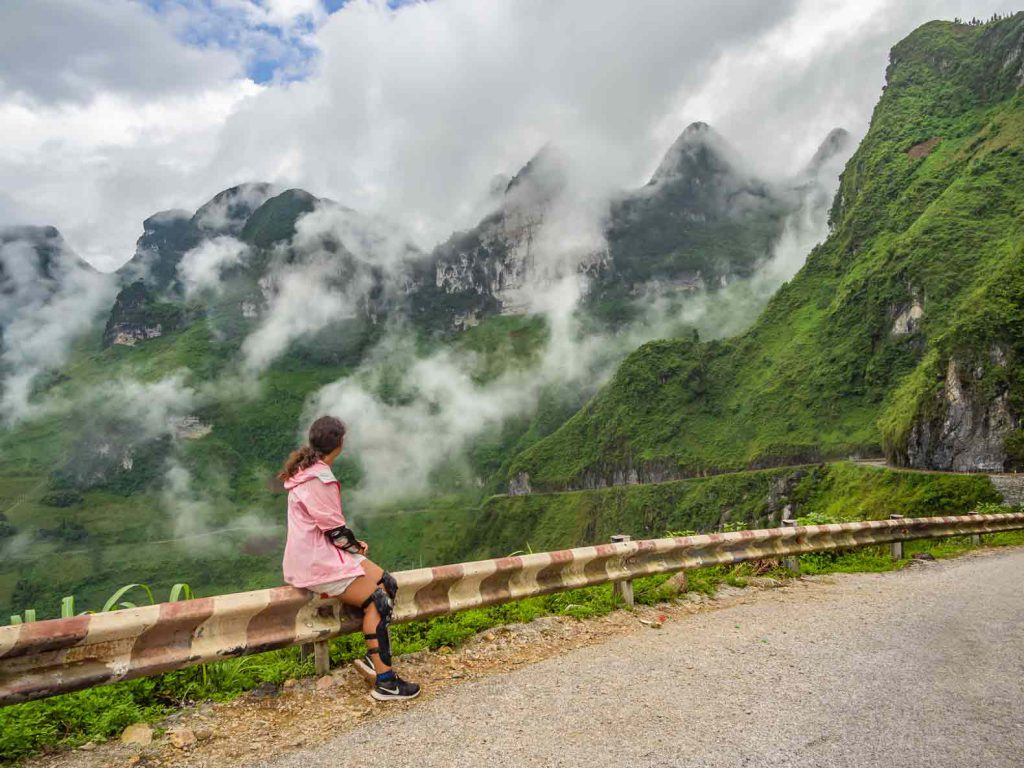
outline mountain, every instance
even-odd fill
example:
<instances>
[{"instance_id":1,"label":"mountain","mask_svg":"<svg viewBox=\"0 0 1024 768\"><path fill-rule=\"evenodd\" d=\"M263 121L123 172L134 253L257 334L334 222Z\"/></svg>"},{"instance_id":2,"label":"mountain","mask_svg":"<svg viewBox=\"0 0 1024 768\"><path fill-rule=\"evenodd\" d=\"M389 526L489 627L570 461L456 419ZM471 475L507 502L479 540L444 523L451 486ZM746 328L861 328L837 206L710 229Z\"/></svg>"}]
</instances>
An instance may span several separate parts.
<instances>
[{"instance_id":1,"label":"mountain","mask_svg":"<svg viewBox=\"0 0 1024 768\"><path fill-rule=\"evenodd\" d=\"M684 294L699 289L716 290L736 278L749 277L768 257L788 218L807 204L823 205L822 189L828 187L826 168L830 160L844 152L849 134L839 128L829 134L807 167L789 181L769 183L744 170L733 148L706 123L694 123L687 127L666 153L648 183L641 189L623 192L611 201L603 219L604 249L580 253L571 267L591 277L587 308L594 316L620 326L634 318L655 294ZM429 286L429 274L419 281L424 298L460 309L449 319L457 327L466 327L488 314L522 312L530 285L557 277L563 263L538 240L544 222L557 214L566 194L566 169L556 147L546 146L507 184L496 209L472 229L457 233L435 249L427 263L437 276L435 286Z\"/></svg>"},{"instance_id":2,"label":"mountain","mask_svg":"<svg viewBox=\"0 0 1024 768\"><path fill-rule=\"evenodd\" d=\"M426 315L425 304L446 305L458 308L449 321L457 328L464 328L479 321L480 317L501 312L518 311L522 302L517 294L526 284L528 277L536 268L536 239L551 207L565 191L565 169L556 149L548 146L539 152L512 178L504 185L497 207L472 229L455 233L433 251L418 282L422 287L417 305L417 315Z\"/></svg>"},{"instance_id":3,"label":"mountain","mask_svg":"<svg viewBox=\"0 0 1024 768\"><path fill-rule=\"evenodd\" d=\"M29 304L44 303L62 290L79 274L96 275L96 271L73 252L57 229L51 226L0 226L0 294L5 298L0 308L0 332L5 324L16 317Z\"/></svg>"},{"instance_id":4,"label":"mountain","mask_svg":"<svg viewBox=\"0 0 1024 768\"><path fill-rule=\"evenodd\" d=\"M30 402L44 373L55 377L69 345L94 322L96 313L110 299L111 276L101 274L76 255L55 227L14 226L0 228L0 383L0 418L13 414L19 417L31 410Z\"/></svg>"},{"instance_id":5,"label":"mountain","mask_svg":"<svg viewBox=\"0 0 1024 768\"><path fill-rule=\"evenodd\" d=\"M547 318L527 313L531 291L563 273L585 272L592 289L580 312L589 321L569 343L594 346L602 371L655 330L634 317L654 295L678 306L758 274L787 221L818 199L827 171L799 172L790 179L769 183L744 170L734 151L706 125L686 129L644 187L615 196L604 218L608 247L553 255L545 243L547 225L564 226L564 212L574 204L563 162L554 146L545 148L495 190L494 209L475 226L424 252L410 242L398 224L305 192L252 182L222 191L194 211L164 211L146 219L132 258L113 275L97 275L107 287L73 294L90 302L84 315L42 299L32 315L19 314L21 340L44 338L39 329L67 330L58 354L16 366L23 378L4 377L5 387L18 383L23 415L0 435L0 533L0 610L35 604L42 612L67 593L89 605L128 581L185 580L205 593L277 584L280 495L269 479L294 445L306 408L325 391L351 384L360 397L345 409L375 412L375 423L395 434L336 467L345 487L357 490L370 462L386 462L394 446L433 428L436 413L451 411L470 437L452 447L439 439L424 493L371 516L347 498L353 519L370 528L400 509L384 551L395 568L424 556L457 557L461 546L445 527L465 528L485 495L502 488L509 459L559 428L596 388L600 373L563 380L539 369L553 332ZM512 410L496 398L478 412L474 399L492 382L501 398L522 401ZM58 573L48 566L61 550L64 566ZM753 312L767 299L767 293L749 299ZM824 208L816 203L812 218L824 223ZM548 376L535 394L531 376Z\"/></svg>"},{"instance_id":6,"label":"mountain","mask_svg":"<svg viewBox=\"0 0 1024 768\"><path fill-rule=\"evenodd\" d=\"M145 278L149 288L159 293L172 289L180 289L177 267L185 253L194 248L205 238L221 235L238 236L250 216L269 198L276 194L274 187L265 183L248 183L226 189L216 195L192 214L183 210L170 210L157 213L143 221L143 234L137 242L134 256L116 272L120 281L126 284Z\"/></svg>"},{"instance_id":7,"label":"mountain","mask_svg":"<svg viewBox=\"0 0 1024 768\"><path fill-rule=\"evenodd\" d=\"M846 167L830 213L832 235L811 253L801 271L777 292L754 326L736 338L705 343L694 337L648 343L627 358L610 383L555 433L524 451L510 463L510 486L517 491L582 488L659 480L859 454L884 455L897 465L944 470L1003 470L1024 465L1024 363L1024 17L1023 13L982 26L932 21L892 48L883 94L874 111L870 129Z\"/></svg>"},{"instance_id":8,"label":"mountain","mask_svg":"<svg viewBox=\"0 0 1024 768\"><path fill-rule=\"evenodd\" d=\"M298 189L280 191L265 183L248 183L222 191L194 212L164 211L146 219L132 259L116 272L123 287L112 308L104 333L104 344L132 345L177 329L211 310L209 294L201 306L188 306L187 257L198 257L210 245L235 240L246 250L244 263L217 276L222 288L216 302L223 319L238 333L258 317L270 297L273 268L307 259L313 249L332 254L328 270L347 282L369 280L374 300L361 302L360 314L374 322L394 314L411 319L419 328L447 333L462 330L496 314L517 314L527 310L530 286L558 276L539 240L544 222L557 215L566 191L566 169L557 149L547 145L504 185L495 209L470 230L456 233L427 255L407 242L389 260L390 276L371 266L377 256L363 247L362 268L356 266L354 241L338 242L337 229L358 241L387 239L380 231L394 227ZM629 321L653 294L685 294L699 288L717 289L735 278L749 277L768 257L788 217L823 194L822 168L844 149L845 132L838 130L828 136L809 166L787 183L767 183L746 172L725 140L702 122L689 126L667 152L646 187L617 196L607 212L606 251L582 253L570 267L592 276L588 309L598 317L620 325ZM307 237L300 255L293 241L300 218L318 209L331 210L347 220L339 229L334 217L326 216L324 226L336 228L322 243Z\"/></svg>"},{"instance_id":9,"label":"mountain","mask_svg":"<svg viewBox=\"0 0 1024 768\"><path fill-rule=\"evenodd\" d=\"M111 309L104 333L104 344L132 345L183 328L200 319L213 322L224 337L239 339L263 320L280 291L282 276L292 270L313 269L326 286L345 289L354 307L348 318L372 323L405 302L403 296L392 295L397 285L408 289L408 279L385 273L389 267L405 270L422 255L409 241L391 243L383 265L374 249L394 235L384 233L388 225L300 189L279 191L264 183L250 183L222 191L191 215L186 212L164 212L146 220L134 257L117 272L123 286ZM300 220L316 211L318 216L305 219L308 225L299 235Z\"/></svg>"},{"instance_id":10,"label":"mountain","mask_svg":"<svg viewBox=\"0 0 1024 768\"><path fill-rule=\"evenodd\" d=\"M697 122L687 127L670 148L646 185L619 197L611 204L606 232L608 252L603 268L595 273L588 305L597 315L620 323L633 317L641 307L667 293L700 289L717 290L738 278L750 277L769 257L789 218L804 208L819 209L825 204L829 162L845 152L848 135L843 129L834 129L820 146L810 164L791 179L771 184L744 170L734 150L707 123Z\"/></svg>"}]
</instances>

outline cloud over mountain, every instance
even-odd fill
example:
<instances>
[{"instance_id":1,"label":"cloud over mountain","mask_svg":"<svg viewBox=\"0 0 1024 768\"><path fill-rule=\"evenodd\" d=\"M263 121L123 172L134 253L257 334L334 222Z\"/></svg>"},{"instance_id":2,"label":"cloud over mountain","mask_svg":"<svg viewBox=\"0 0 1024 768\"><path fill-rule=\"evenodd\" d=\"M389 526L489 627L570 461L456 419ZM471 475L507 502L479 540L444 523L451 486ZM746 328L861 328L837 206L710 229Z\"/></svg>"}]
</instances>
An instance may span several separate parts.
<instances>
[{"instance_id":1,"label":"cloud over mountain","mask_svg":"<svg viewBox=\"0 0 1024 768\"><path fill-rule=\"evenodd\" d=\"M364 212L385 213L401 221L424 248L479 219L494 174L511 172L549 140L569 149L568 165L575 184L597 196L647 179L663 149L689 122L705 119L758 164L776 173L794 156L807 155L828 128L845 124L857 136L865 129L890 42L927 18L1010 10L1004 0L882 3L737 0L726 13L707 0L632 5L584 0L556 4L529 0L512 3L448 0L391 7L382 1L352 0L331 16L318 3L167 2L153 6L93 0L4 3L0 106L6 141L0 151L0 217L56 224L82 256L101 268L114 268L130 256L138 221L157 209L188 208L230 183L259 179L312 190ZM33 41L45 15L56 61L42 60ZM266 79L253 68L301 46L303 61L285 61Z\"/></svg>"}]
</instances>

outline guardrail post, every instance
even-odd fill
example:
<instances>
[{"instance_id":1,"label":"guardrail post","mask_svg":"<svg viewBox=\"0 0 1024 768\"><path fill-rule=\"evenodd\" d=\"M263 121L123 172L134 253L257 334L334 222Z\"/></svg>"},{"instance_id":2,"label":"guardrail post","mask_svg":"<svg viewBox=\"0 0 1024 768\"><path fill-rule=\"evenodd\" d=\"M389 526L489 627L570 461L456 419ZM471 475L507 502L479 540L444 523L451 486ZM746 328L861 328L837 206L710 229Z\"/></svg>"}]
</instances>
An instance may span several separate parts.
<instances>
[{"instance_id":1,"label":"guardrail post","mask_svg":"<svg viewBox=\"0 0 1024 768\"><path fill-rule=\"evenodd\" d=\"M795 555L791 555L783 558L782 562L784 567L788 570L797 575L800 575L800 566L799 557ZM793 528L797 527L797 521L790 519L780 521L783 528Z\"/></svg>"},{"instance_id":2,"label":"guardrail post","mask_svg":"<svg viewBox=\"0 0 1024 768\"><path fill-rule=\"evenodd\" d=\"M903 559L903 541L893 541L890 545L890 551L892 560L899 561ZM889 519L896 520L900 520L904 519L904 515L895 514L891 514Z\"/></svg>"},{"instance_id":3,"label":"guardrail post","mask_svg":"<svg viewBox=\"0 0 1024 768\"><path fill-rule=\"evenodd\" d=\"M971 542L973 546L980 546L982 542L982 538L980 533L976 533L971 535ZM975 516L979 514L977 511L970 511L967 515Z\"/></svg>"},{"instance_id":4,"label":"guardrail post","mask_svg":"<svg viewBox=\"0 0 1024 768\"><path fill-rule=\"evenodd\" d=\"M613 582L613 596L620 598L627 608L633 609L635 604L632 579ZM631 536L624 534L611 535L611 543L621 543L631 541Z\"/></svg>"},{"instance_id":5,"label":"guardrail post","mask_svg":"<svg viewBox=\"0 0 1024 768\"><path fill-rule=\"evenodd\" d=\"M325 639L324 641L317 641L313 643L314 655L314 663L316 674L320 676L327 675L330 671L330 660L328 643Z\"/></svg>"}]
</instances>

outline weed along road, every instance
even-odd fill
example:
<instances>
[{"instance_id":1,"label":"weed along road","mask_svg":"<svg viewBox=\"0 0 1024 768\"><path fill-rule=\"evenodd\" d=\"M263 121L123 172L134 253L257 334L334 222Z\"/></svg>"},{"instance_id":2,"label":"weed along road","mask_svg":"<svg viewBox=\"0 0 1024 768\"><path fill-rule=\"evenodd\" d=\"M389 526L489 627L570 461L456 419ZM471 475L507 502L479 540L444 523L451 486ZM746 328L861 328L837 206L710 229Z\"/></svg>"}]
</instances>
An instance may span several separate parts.
<instances>
[{"instance_id":1,"label":"weed along road","mask_svg":"<svg viewBox=\"0 0 1024 768\"><path fill-rule=\"evenodd\" d=\"M900 572L807 579L770 592L755 593L719 610L699 612L651 630L626 635L513 671L466 682L353 729L314 749L293 752L259 764L268 768L315 768L321 766L585 766L1021 766L1024 753L1024 549L982 553L949 561L918 563Z\"/></svg>"}]
</instances>

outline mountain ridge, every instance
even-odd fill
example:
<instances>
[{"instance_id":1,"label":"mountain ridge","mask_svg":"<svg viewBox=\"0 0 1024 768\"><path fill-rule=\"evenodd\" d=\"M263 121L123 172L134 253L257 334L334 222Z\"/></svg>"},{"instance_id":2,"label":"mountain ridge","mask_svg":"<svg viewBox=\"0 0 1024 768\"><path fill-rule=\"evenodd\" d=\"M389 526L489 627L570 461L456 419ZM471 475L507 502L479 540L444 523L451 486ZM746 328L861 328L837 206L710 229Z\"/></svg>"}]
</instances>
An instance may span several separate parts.
<instances>
[{"instance_id":1,"label":"mountain ridge","mask_svg":"<svg viewBox=\"0 0 1024 768\"><path fill-rule=\"evenodd\" d=\"M830 213L832 233L826 242L813 250L798 275L776 293L753 328L735 339L705 343L692 339L651 342L625 360L611 383L557 432L520 454L510 465L510 489L560 490L699 475L709 471L817 460L857 453L889 456L896 464L945 469L1017 467L1024 458L1019 427L1024 386L1020 377L1023 291L1020 203L1024 182L1024 114L1017 68L1024 56L1024 12L983 26L936 22L927 23L894 47L885 87L868 132L844 170Z\"/></svg>"}]
</instances>

